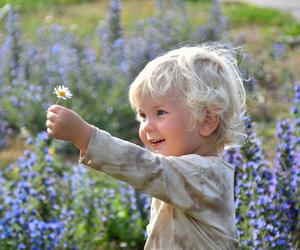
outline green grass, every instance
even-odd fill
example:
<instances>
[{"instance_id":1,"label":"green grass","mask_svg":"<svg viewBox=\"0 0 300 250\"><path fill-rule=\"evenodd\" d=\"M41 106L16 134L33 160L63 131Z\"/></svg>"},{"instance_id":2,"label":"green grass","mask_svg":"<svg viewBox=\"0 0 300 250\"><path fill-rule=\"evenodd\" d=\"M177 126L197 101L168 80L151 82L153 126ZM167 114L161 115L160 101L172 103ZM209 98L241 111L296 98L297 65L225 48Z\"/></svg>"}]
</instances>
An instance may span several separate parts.
<instances>
[{"instance_id":1,"label":"green grass","mask_svg":"<svg viewBox=\"0 0 300 250\"><path fill-rule=\"evenodd\" d=\"M277 26L278 28L285 27L298 24L297 23L294 17L288 14L272 8L258 7L257 6L244 3L231 3L233 4L228 4L224 6L224 11L225 15L229 16L234 27L235 26L243 26L251 24L256 24L264 26Z\"/></svg>"},{"instance_id":2,"label":"green grass","mask_svg":"<svg viewBox=\"0 0 300 250\"><path fill-rule=\"evenodd\" d=\"M42 25L52 23L56 23L64 26L68 29L74 31L80 38L93 33L98 25L103 21L107 14L109 6L109 0L16 0L0 0L0 7L7 3L11 3L20 13L22 30L26 38L35 39L37 29ZM265 27L273 26L280 32L285 34L294 36L300 34L300 26L293 17L288 14L269 8L263 8L252 5L241 3L224 3L223 8L225 15L229 17L233 28L237 28L249 25L257 25ZM136 23L136 20L145 20L155 12L155 1L127 0L122 2L122 22L125 30L129 32ZM211 5L211 0L191 1L185 1L187 16L196 28L205 22ZM4 17L0 22L0 30L4 30Z\"/></svg>"},{"instance_id":3,"label":"green grass","mask_svg":"<svg viewBox=\"0 0 300 250\"><path fill-rule=\"evenodd\" d=\"M36 31L40 26L53 23L59 24L74 32L80 37L93 34L95 32L96 28L104 19L107 16L110 0L98 0L96 1L81 1L77 3L56 6L56 7L46 8L47 4L45 3L44 7L29 11L24 11L20 13L22 31L25 37L26 38L34 40L36 36ZM153 14L155 10L155 1L150 1L130 0L128 1L123 1L122 6L122 22L125 31L130 31L135 24L137 20L145 20ZM0 30L5 30L5 21L3 17L0 21Z\"/></svg>"},{"instance_id":4,"label":"green grass","mask_svg":"<svg viewBox=\"0 0 300 250\"><path fill-rule=\"evenodd\" d=\"M269 33L275 29L277 34L282 34L280 35L284 37L290 36L295 37L300 35L300 25L293 16L289 14L272 8L258 7L257 6L243 3L236 3L224 5L224 14L229 17L230 17L230 21L233 28L241 28L247 26L254 26L252 25L260 26L265 34Z\"/></svg>"},{"instance_id":5,"label":"green grass","mask_svg":"<svg viewBox=\"0 0 300 250\"><path fill-rule=\"evenodd\" d=\"M94 0L0 0L0 7L2 7L6 4L10 4L20 11L23 12L30 12L34 10L40 9L44 9L50 7L57 8L57 6L63 6L69 4L77 3L90 2Z\"/></svg>"}]
</instances>

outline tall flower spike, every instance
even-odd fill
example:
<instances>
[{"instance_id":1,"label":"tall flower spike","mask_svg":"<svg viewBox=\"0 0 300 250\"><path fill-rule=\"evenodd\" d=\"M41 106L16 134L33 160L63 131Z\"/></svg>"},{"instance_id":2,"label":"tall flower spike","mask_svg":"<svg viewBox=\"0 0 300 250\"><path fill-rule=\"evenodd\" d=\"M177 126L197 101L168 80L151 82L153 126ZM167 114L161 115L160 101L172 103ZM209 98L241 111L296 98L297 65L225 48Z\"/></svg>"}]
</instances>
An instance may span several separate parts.
<instances>
[{"instance_id":1,"label":"tall flower spike","mask_svg":"<svg viewBox=\"0 0 300 250\"><path fill-rule=\"evenodd\" d=\"M56 94L56 95L58 99L57 104L60 99L64 99L65 100L72 97L72 94L68 88L62 85L60 85L54 88L54 92L52 93Z\"/></svg>"}]
</instances>

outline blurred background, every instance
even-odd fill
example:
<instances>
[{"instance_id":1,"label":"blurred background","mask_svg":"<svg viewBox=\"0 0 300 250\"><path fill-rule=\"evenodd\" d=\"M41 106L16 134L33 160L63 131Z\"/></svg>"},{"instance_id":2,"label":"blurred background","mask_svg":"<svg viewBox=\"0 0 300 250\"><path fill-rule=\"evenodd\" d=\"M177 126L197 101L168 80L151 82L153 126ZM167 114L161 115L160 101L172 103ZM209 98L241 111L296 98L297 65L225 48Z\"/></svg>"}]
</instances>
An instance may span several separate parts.
<instances>
[{"instance_id":1,"label":"blurred background","mask_svg":"<svg viewBox=\"0 0 300 250\"><path fill-rule=\"evenodd\" d=\"M145 232L149 214L149 197L136 192L129 186L78 165L78 152L69 144L49 139L45 131L45 114L48 107L57 101L52 89L58 85L64 85L71 89L74 98L61 103L73 109L91 123L121 138L140 144L138 137L138 124L129 106L127 97L128 87L147 62L164 52L185 45L193 45L205 42L222 42L226 48L239 48L236 52L248 97L247 102L249 118L246 122L248 139L241 147L227 150L223 156L236 167L235 191L238 229L241 237L241 249L299 249L300 213L300 152L299 147L300 111L300 44L299 1L293 0L284 3L279 1L231 0L152 0L96 0L92 1L76 0L0 0L0 184L0 249L142 249L146 237Z\"/></svg>"}]
</instances>

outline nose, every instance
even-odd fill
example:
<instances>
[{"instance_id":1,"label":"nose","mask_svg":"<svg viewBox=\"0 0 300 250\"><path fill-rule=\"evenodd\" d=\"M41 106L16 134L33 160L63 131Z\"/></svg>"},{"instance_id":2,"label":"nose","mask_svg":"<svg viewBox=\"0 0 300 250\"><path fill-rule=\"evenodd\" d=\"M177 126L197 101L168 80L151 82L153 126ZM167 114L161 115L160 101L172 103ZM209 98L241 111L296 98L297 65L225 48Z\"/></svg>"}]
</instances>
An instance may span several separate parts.
<instances>
[{"instance_id":1,"label":"nose","mask_svg":"<svg viewBox=\"0 0 300 250\"><path fill-rule=\"evenodd\" d=\"M153 129L154 125L152 120L148 118L144 120L142 126L143 126L143 130L146 132L150 132L154 130Z\"/></svg>"}]
</instances>

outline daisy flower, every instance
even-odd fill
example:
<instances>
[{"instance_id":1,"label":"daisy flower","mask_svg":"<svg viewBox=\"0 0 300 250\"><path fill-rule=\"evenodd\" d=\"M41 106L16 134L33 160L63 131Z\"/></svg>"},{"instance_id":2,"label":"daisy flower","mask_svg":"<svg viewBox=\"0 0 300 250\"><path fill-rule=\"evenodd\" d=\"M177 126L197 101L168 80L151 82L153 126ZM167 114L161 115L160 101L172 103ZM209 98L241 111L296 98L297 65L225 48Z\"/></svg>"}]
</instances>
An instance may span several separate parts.
<instances>
[{"instance_id":1,"label":"daisy flower","mask_svg":"<svg viewBox=\"0 0 300 250\"><path fill-rule=\"evenodd\" d=\"M64 99L65 100L72 97L72 94L68 88L62 85L60 85L54 88L54 92L52 93L56 94L56 95L58 99L57 104L60 99Z\"/></svg>"}]
</instances>

